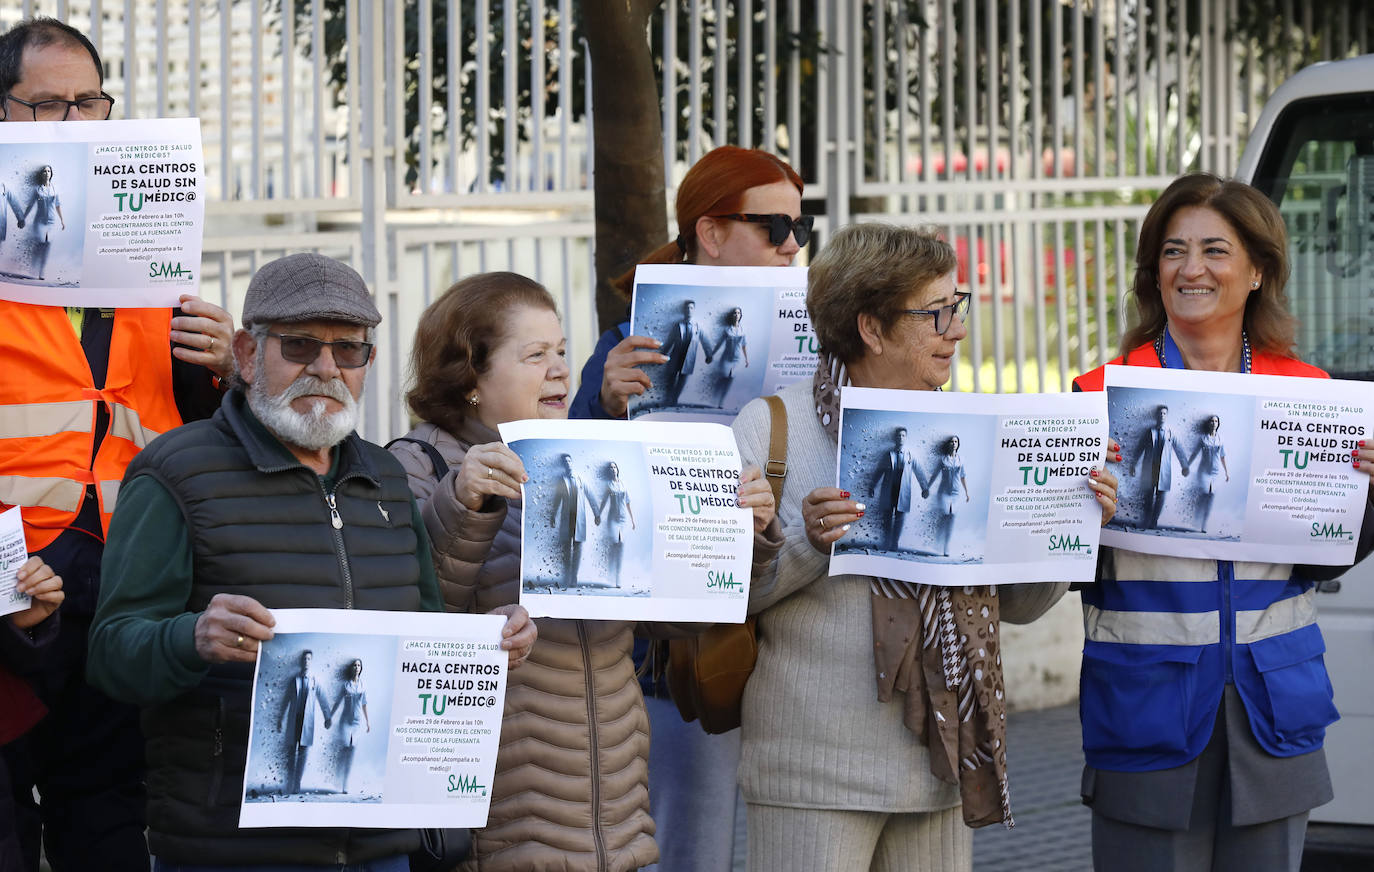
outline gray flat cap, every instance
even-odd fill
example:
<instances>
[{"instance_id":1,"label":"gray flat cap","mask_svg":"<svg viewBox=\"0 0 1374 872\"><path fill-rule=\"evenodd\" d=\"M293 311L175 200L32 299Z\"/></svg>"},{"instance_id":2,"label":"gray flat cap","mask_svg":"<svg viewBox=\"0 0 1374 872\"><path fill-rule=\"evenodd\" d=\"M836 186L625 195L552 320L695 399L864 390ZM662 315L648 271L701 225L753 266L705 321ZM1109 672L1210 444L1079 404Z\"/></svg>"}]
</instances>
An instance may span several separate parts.
<instances>
[{"instance_id":1,"label":"gray flat cap","mask_svg":"<svg viewBox=\"0 0 1374 872\"><path fill-rule=\"evenodd\" d=\"M361 276L349 266L337 260L315 253L301 253L286 256L265 265L253 277L246 293L241 321L245 327L276 322L335 321L373 327L381 321L381 317Z\"/></svg>"}]
</instances>

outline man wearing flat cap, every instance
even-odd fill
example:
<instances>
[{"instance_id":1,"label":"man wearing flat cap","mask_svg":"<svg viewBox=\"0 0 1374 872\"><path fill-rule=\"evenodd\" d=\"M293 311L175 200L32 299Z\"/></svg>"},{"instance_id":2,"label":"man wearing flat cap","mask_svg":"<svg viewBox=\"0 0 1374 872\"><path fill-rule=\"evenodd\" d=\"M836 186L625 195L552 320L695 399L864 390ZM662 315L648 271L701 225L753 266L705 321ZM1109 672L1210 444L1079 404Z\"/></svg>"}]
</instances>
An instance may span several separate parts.
<instances>
[{"instance_id":1,"label":"man wearing flat cap","mask_svg":"<svg viewBox=\"0 0 1374 872\"><path fill-rule=\"evenodd\" d=\"M212 419L183 426L156 439L130 463L111 526L103 567L104 581L91 636L88 678L109 695L140 705L147 745L149 846L159 865L180 870L239 868L405 870L420 837L414 830L268 828L241 830L237 826L247 751L253 667L260 644L273 636L271 608L441 609L425 529L398 461L354 432L379 314L360 275L342 263L316 254L297 254L269 263L251 280L233 347L239 378ZM515 660L526 654L535 630L516 606L501 642ZM249 785L277 791L282 785Z\"/></svg>"}]
</instances>

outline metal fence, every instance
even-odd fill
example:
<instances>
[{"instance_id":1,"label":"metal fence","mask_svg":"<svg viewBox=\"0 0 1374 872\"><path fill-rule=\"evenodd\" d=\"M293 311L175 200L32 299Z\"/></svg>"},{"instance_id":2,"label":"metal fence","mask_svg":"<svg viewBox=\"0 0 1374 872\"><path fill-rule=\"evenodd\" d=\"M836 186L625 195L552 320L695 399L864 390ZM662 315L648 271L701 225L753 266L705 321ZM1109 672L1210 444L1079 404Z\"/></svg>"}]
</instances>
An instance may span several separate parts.
<instances>
[{"instance_id":1,"label":"metal fence","mask_svg":"<svg viewBox=\"0 0 1374 872\"><path fill-rule=\"evenodd\" d=\"M960 254L960 277L980 301L954 387L982 391L1065 389L1071 376L1112 356L1122 327L1138 223L1156 191L1188 169L1230 172L1265 96L1303 62L1367 51L1368 9L1354 1L1345 15L1314 23L1311 7L1282 0L1265 39L1240 39L1236 25L1250 12L1235 0L674 0L659 9L646 36L661 64L662 121L670 187L704 150L728 142L775 150L802 172L822 245L827 228L858 220L932 223L943 228ZM412 331L425 304L456 278L485 269L513 269L537 277L562 299L572 358L579 365L595 341L593 253L590 66L576 0L11 0L0 12L0 27L31 14L53 14L90 33L107 63L107 84L123 117L198 115L202 120L208 191L203 293L237 313L247 281L259 264L286 251L318 249L354 264L376 289L384 316L382 351L370 382L363 432L376 440L399 434L408 424L402 398Z\"/></svg>"}]
</instances>

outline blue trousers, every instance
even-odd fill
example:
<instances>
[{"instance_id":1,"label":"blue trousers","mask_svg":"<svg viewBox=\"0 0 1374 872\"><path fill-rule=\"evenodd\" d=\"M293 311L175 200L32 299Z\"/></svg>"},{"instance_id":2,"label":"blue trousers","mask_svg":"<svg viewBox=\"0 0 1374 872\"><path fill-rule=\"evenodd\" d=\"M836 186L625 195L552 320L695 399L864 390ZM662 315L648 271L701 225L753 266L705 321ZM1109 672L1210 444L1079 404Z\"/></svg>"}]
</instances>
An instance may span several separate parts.
<instances>
[{"instance_id":1,"label":"blue trousers","mask_svg":"<svg viewBox=\"0 0 1374 872\"><path fill-rule=\"evenodd\" d=\"M649 766L651 815L656 823L656 837L661 856L656 868L659 872L718 872L731 869L734 847L734 828L738 793L737 772L741 750L740 730L714 736L704 732L698 722L684 723L671 699L645 696L652 729Z\"/></svg>"}]
</instances>

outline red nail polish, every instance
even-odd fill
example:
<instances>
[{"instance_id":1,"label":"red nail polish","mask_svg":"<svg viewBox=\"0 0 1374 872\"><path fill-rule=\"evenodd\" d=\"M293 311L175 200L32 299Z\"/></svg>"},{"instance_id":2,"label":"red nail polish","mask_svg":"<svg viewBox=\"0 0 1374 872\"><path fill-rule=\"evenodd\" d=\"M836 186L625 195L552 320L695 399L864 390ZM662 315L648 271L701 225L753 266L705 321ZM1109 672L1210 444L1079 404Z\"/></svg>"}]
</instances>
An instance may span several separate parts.
<instances>
[{"instance_id":1,"label":"red nail polish","mask_svg":"<svg viewBox=\"0 0 1374 872\"><path fill-rule=\"evenodd\" d=\"M843 490L841 499L849 499L851 495L849 491L844 491Z\"/></svg>"},{"instance_id":2,"label":"red nail polish","mask_svg":"<svg viewBox=\"0 0 1374 872\"><path fill-rule=\"evenodd\" d=\"M864 517L865 513L863 510L857 512L858 517Z\"/></svg>"},{"instance_id":3,"label":"red nail polish","mask_svg":"<svg viewBox=\"0 0 1374 872\"><path fill-rule=\"evenodd\" d=\"M1122 460L1122 456L1120 454L1116 454L1114 459L1118 462Z\"/></svg>"},{"instance_id":4,"label":"red nail polish","mask_svg":"<svg viewBox=\"0 0 1374 872\"><path fill-rule=\"evenodd\" d=\"M1359 440L1357 443L1358 447L1364 447L1366 443L1365 444L1365 440Z\"/></svg>"},{"instance_id":5,"label":"red nail polish","mask_svg":"<svg viewBox=\"0 0 1374 872\"><path fill-rule=\"evenodd\" d=\"M1098 476L1098 471L1094 469L1090 471L1090 477L1095 478L1099 477Z\"/></svg>"},{"instance_id":6,"label":"red nail polish","mask_svg":"<svg viewBox=\"0 0 1374 872\"><path fill-rule=\"evenodd\" d=\"M1354 469L1355 468L1359 468L1360 466L1360 462L1357 458L1353 462Z\"/></svg>"}]
</instances>

